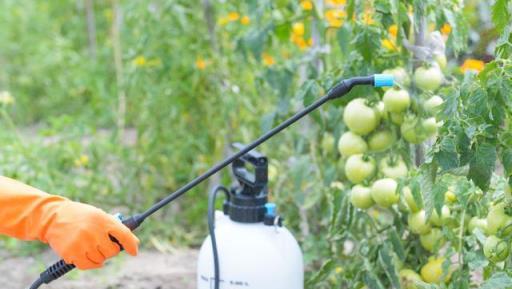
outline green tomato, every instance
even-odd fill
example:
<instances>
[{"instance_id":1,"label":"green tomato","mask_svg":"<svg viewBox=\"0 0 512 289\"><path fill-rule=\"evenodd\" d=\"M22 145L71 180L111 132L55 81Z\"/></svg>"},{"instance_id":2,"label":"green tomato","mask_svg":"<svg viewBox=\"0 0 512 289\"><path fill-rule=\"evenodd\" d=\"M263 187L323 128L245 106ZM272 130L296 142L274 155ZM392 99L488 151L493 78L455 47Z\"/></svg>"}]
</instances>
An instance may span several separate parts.
<instances>
[{"instance_id":1,"label":"green tomato","mask_svg":"<svg viewBox=\"0 0 512 289\"><path fill-rule=\"evenodd\" d=\"M485 255L487 259L494 263L503 262L509 255L510 247L507 241L505 241L491 234L485 241L483 249Z\"/></svg>"},{"instance_id":2,"label":"green tomato","mask_svg":"<svg viewBox=\"0 0 512 289\"><path fill-rule=\"evenodd\" d=\"M432 117L422 120L422 126L424 130L429 137L434 136L436 133L437 135L438 124L435 118L433 117Z\"/></svg>"},{"instance_id":3,"label":"green tomato","mask_svg":"<svg viewBox=\"0 0 512 289\"><path fill-rule=\"evenodd\" d=\"M414 144L418 144L421 143L426 140L426 136L416 127L417 121L417 119L409 117L405 119L400 128L401 132L403 138L410 143Z\"/></svg>"},{"instance_id":4,"label":"green tomato","mask_svg":"<svg viewBox=\"0 0 512 289\"><path fill-rule=\"evenodd\" d=\"M373 133L369 138L368 143L370 150L375 151L383 151L389 148L394 144L396 139L394 133L387 129L383 130L381 130Z\"/></svg>"},{"instance_id":5,"label":"green tomato","mask_svg":"<svg viewBox=\"0 0 512 289\"><path fill-rule=\"evenodd\" d=\"M418 212L421 208L417 203L415 200L413 195L412 192L409 187L404 187L403 189L403 193L405 201L410 211L410 212L414 213Z\"/></svg>"},{"instance_id":6,"label":"green tomato","mask_svg":"<svg viewBox=\"0 0 512 289\"><path fill-rule=\"evenodd\" d=\"M371 196L371 188L360 185L355 185L351 190L350 197L351 203L352 203L354 207L361 209L367 209L374 205L374 202Z\"/></svg>"},{"instance_id":7,"label":"green tomato","mask_svg":"<svg viewBox=\"0 0 512 289\"><path fill-rule=\"evenodd\" d=\"M362 154L368 150L368 146L365 141L362 137L350 131L346 131L340 138L338 142L338 151L342 156L347 157L356 154Z\"/></svg>"},{"instance_id":8,"label":"green tomato","mask_svg":"<svg viewBox=\"0 0 512 289\"><path fill-rule=\"evenodd\" d=\"M365 100L361 98L357 98L348 103L345 108L343 118L344 122L351 131L357 134L361 135L365 135L373 131L378 125L380 120L379 113L373 108L366 105Z\"/></svg>"},{"instance_id":9,"label":"green tomato","mask_svg":"<svg viewBox=\"0 0 512 289\"><path fill-rule=\"evenodd\" d=\"M442 71L436 65L429 67L421 66L423 67L418 67L414 73L414 79L416 86L425 91L433 91L440 87L442 83L444 77Z\"/></svg>"},{"instance_id":10,"label":"green tomato","mask_svg":"<svg viewBox=\"0 0 512 289\"><path fill-rule=\"evenodd\" d=\"M405 111L411 105L411 100L408 92L405 90L397 88L392 88L385 92L383 99L386 111L399 113Z\"/></svg>"},{"instance_id":11,"label":"green tomato","mask_svg":"<svg viewBox=\"0 0 512 289\"><path fill-rule=\"evenodd\" d=\"M424 248L428 251L433 252L435 247L436 248L440 248L445 242L445 238L444 240L442 232L440 229L434 228L427 234L420 235L420 242L423 248Z\"/></svg>"},{"instance_id":12,"label":"green tomato","mask_svg":"<svg viewBox=\"0 0 512 289\"><path fill-rule=\"evenodd\" d=\"M401 125L404 121L404 114L402 113L390 113L390 116L391 122L397 125Z\"/></svg>"},{"instance_id":13,"label":"green tomato","mask_svg":"<svg viewBox=\"0 0 512 289\"><path fill-rule=\"evenodd\" d=\"M408 169L405 163L401 157L395 160L393 160L389 157L384 157L379 163L379 170L383 176L390 178L397 179L406 177L408 173Z\"/></svg>"},{"instance_id":14,"label":"green tomato","mask_svg":"<svg viewBox=\"0 0 512 289\"><path fill-rule=\"evenodd\" d=\"M451 191L454 189L449 189L449 190L445 192L445 202L449 204L452 204L456 202L457 200L457 196Z\"/></svg>"},{"instance_id":15,"label":"green tomato","mask_svg":"<svg viewBox=\"0 0 512 289\"><path fill-rule=\"evenodd\" d=\"M431 226L426 217L426 212L423 210L417 211L419 212L409 214L408 219L408 224L409 228L413 233L420 234L426 234L430 232L431 228Z\"/></svg>"},{"instance_id":16,"label":"green tomato","mask_svg":"<svg viewBox=\"0 0 512 289\"><path fill-rule=\"evenodd\" d=\"M422 280L419 274L410 269L403 269L399 271L400 285L402 289L415 289L419 288L416 285L417 282L421 282Z\"/></svg>"},{"instance_id":17,"label":"green tomato","mask_svg":"<svg viewBox=\"0 0 512 289\"><path fill-rule=\"evenodd\" d=\"M430 221L432 225L440 227L445 224L450 217L451 216L451 212L449 208L447 206L443 206L441 210L441 216L436 212L438 211L434 209L431 216Z\"/></svg>"},{"instance_id":18,"label":"green tomato","mask_svg":"<svg viewBox=\"0 0 512 289\"><path fill-rule=\"evenodd\" d=\"M408 74L404 68L402 67L398 67L391 69L387 69L382 72L384 74L389 74L393 75L394 79L394 82L403 86L408 86L410 83L410 79Z\"/></svg>"},{"instance_id":19,"label":"green tomato","mask_svg":"<svg viewBox=\"0 0 512 289\"><path fill-rule=\"evenodd\" d=\"M379 116L379 118L387 120L388 118L388 114L385 108L384 102L380 101L375 105L375 110L378 112Z\"/></svg>"},{"instance_id":20,"label":"green tomato","mask_svg":"<svg viewBox=\"0 0 512 289\"><path fill-rule=\"evenodd\" d=\"M327 155L333 152L334 151L335 141L334 137L332 134L325 132L327 133L324 133L322 138L321 145L322 152L326 155Z\"/></svg>"},{"instance_id":21,"label":"green tomato","mask_svg":"<svg viewBox=\"0 0 512 289\"><path fill-rule=\"evenodd\" d=\"M359 184L373 176L375 172L376 168L375 160L370 157L365 157L361 154L357 154L349 157L346 162L345 167L345 173L348 180L355 184Z\"/></svg>"},{"instance_id":22,"label":"green tomato","mask_svg":"<svg viewBox=\"0 0 512 289\"><path fill-rule=\"evenodd\" d=\"M491 235L495 235L502 231L503 235L507 236L511 233L512 229L512 217L505 213L505 203L499 203L491 208L488 213L486 220L487 220L487 233Z\"/></svg>"},{"instance_id":23,"label":"green tomato","mask_svg":"<svg viewBox=\"0 0 512 289\"><path fill-rule=\"evenodd\" d=\"M385 178L377 180L373 184L371 190L371 195L376 204L382 207L386 208L398 203L399 199L399 195L397 191L398 185L396 181L390 178Z\"/></svg>"},{"instance_id":24,"label":"green tomato","mask_svg":"<svg viewBox=\"0 0 512 289\"><path fill-rule=\"evenodd\" d=\"M442 282L449 282L451 275L451 270L446 274L444 274L443 269L443 264L446 258L441 257L437 258L430 258L428 262L421 268L420 273L422 278L424 282L434 284L439 284ZM442 279L445 275L444 280Z\"/></svg>"},{"instance_id":25,"label":"green tomato","mask_svg":"<svg viewBox=\"0 0 512 289\"><path fill-rule=\"evenodd\" d=\"M477 227L478 228L484 233L487 232L487 220L483 218L473 217L472 217L468 225L468 230L470 233L474 231Z\"/></svg>"},{"instance_id":26,"label":"green tomato","mask_svg":"<svg viewBox=\"0 0 512 289\"><path fill-rule=\"evenodd\" d=\"M434 95L424 102L424 109L429 113L433 115L437 113L438 113L444 102L444 101L440 96L436 95Z\"/></svg>"}]
</instances>

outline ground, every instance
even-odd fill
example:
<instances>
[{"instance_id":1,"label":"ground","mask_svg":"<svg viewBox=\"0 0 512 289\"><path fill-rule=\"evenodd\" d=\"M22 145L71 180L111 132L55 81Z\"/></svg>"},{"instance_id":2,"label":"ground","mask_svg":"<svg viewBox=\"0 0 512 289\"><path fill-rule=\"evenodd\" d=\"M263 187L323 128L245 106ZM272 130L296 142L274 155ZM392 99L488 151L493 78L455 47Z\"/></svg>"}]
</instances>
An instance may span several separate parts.
<instances>
[{"instance_id":1,"label":"ground","mask_svg":"<svg viewBox=\"0 0 512 289\"><path fill-rule=\"evenodd\" d=\"M197 251L191 250L178 250L171 253L163 253L152 251L141 251L137 257L130 257L123 254L111 262L104 269L80 272L76 270L51 284L41 287L41 289L139 289L195 289L196 285L195 279ZM46 252L36 257L13 257L1 256L0 269L0 288L17 289L27 289L43 268L44 264L49 264L57 258L50 252Z\"/></svg>"}]
</instances>

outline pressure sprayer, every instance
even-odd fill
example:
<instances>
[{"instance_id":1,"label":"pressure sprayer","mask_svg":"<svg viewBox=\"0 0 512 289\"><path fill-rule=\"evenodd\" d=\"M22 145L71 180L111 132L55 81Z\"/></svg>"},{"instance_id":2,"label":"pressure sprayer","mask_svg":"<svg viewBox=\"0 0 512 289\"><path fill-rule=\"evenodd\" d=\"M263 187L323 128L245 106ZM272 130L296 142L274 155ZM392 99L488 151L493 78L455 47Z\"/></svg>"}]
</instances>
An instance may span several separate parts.
<instances>
[{"instance_id":1,"label":"pressure sprayer","mask_svg":"<svg viewBox=\"0 0 512 289\"><path fill-rule=\"evenodd\" d=\"M393 75L376 74L370 76L349 78L341 81L329 90L327 94L247 145L238 147L239 151L228 157L151 207L145 212L121 219L122 223L132 231L138 228L144 220L227 166L233 162L233 172L240 182L240 186L229 191L223 187L217 187L209 196L209 226L210 236L203 245L199 258L198 289L212 288L209 282L213 281L213 288L218 289L221 282L224 289L302 289L303 285L302 255L296 242L288 231L281 227L281 220L276 214L275 205L267 203L266 170L266 158L252 150L281 131L330 100L338 98L348 93L356 85L372 85L376 87L393 86ZM31 285L30 289L36 289L59 278L75 268L73 264L67 264L61 259L41 273L39 278ZM218 191L225 192L228 196L224 207L230 220L220 214L217 220L217 228L213 229L213 205ZM251 176L243 166L248 162L255 166L255 174ZM274 283L276 275L284 283ZM111 237L112 241L120 246L118 241ZM219 236L219 240L215 239L216 232ZM219 251L217 247L218 241L221 246ZM247 280L256 280L252 284ZM284 281L288 277L291 281Z\"/></svg>"}]
</instances>

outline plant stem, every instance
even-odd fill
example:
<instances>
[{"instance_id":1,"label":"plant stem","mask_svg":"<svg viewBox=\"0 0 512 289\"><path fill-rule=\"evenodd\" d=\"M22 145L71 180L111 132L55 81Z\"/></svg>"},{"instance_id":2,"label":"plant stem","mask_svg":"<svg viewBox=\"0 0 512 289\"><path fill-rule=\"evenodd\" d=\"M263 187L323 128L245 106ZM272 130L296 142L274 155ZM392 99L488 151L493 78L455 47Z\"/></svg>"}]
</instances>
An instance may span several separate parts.
<instances>
[{"instance_id":1,"label":"plant stem","mask_svg":"<svg viewBox=\"0 0 512 289\"><path fill-rule=\"evenodd\" d=\"M97 45L96 38L96 27L95 22L94 5L93 0L84 0L84 4L85 8L87 25L88 40L88 44L89 52L91 56L95 61L96 58Z\"/></svg>"},{"instance_id":2,"label":"plant stem","mask_svg":"<svg viewBox=\"0 0 512 289\"><path fill-rule=\"evenodd\" d=\"M124 135L125 122L126 112L126 95L124 89L124 72L122 58L122 50L120 37L120 33L122 18L122 12L118 0L112 0L111 4L113 13L112 34L113 53L114 55L115 70L117 86L118 102L117 118L118 138L119 142L122 142Z\"/></svg>"},{"instance_id":3,"label":"plant stem","mask_svg":"<svg viewBox=\"0 0 512 289\"><path fill-rule=\"evenodd\" d=\"M418 1L415 8L416 12L414 22L414 35L415 33L414 41L415 41L414 45L418 47L424 46L425 42L425 37L427 24L427 20L425 14L426 13L425 9L425 5L422 1ZM424 152L424 148L423 144L416 144L415 147L415 163L418 167L425 162ZM421 60L419 55L416 53L414 53L414 58L413 67L416 68L419 66Z\"/></svg>"}]
</instances>

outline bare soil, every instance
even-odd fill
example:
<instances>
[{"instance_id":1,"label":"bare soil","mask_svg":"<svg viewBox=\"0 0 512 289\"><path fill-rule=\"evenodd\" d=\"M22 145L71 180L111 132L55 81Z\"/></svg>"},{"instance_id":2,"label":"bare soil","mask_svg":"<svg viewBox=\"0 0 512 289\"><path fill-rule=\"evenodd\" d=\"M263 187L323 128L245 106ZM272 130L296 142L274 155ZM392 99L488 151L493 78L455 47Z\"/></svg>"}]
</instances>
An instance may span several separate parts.
<instances>
[{"instance_id":1,"label":"bare soil","mask_svg":"<svg viewBox=\"0 0 512 289\"><path fill-rule=\"evenodd\" d=\"M154 251L143 251L136 257L132 257L122 254L114 259L103 268L98 270L82 271L76 270L51 284L43 286L40 289L151 289L195 289L196 285L195 279L197 251L191 250L180 250L172 253L162 253ZM26 289L45 267L58 259L50 252L45 252L38 256L28 257L13 257L3 256L0 252L0 288L13 289Z\"/></svg>"}]
</instances>

